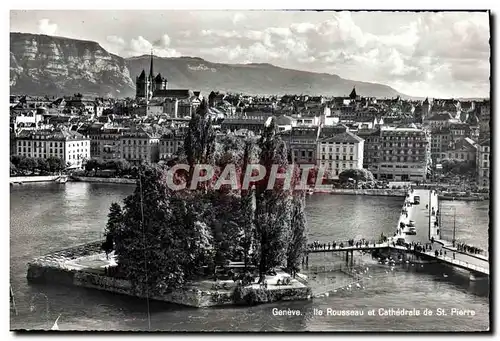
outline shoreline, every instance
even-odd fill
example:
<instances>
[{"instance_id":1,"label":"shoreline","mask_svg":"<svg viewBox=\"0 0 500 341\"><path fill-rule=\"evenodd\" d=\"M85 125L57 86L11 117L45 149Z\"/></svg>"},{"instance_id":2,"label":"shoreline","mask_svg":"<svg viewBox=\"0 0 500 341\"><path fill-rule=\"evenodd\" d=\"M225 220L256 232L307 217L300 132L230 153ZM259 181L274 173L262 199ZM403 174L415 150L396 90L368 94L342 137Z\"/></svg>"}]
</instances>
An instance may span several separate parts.
<instances>
[{"instance_id":1,"label":"shoreline","mask_svg":"<svg viewBox=\"0 0 500 341\"><path fill-rule=\"evenodd\" d=\"M122 184L136 184L137 180L138 179L118 178L112 178L94 177L76 176L72 175L70 180L77 182L101 183Z\"/></svg>"},{"instance_id":2,"label":"shoreline","mask_svg":"<svg viewBox=\"0 0 500 341\"><path fill-rule=\"evenodd\" d=\"M34 259L28 263L27 278L29 282L50 283L88 288L141 298L145 297L136 292L129 280L108 275L103 268L116 265L112 254L109 260L100 248L102 241L95 241L59 250ZM291 280L290 285L276 285L276 280L291 276L282 270L277 270L277 276L266 276L269 287L263 288L258 284L254 283L244 287L237 287L232 280L220 281L219 284L227 284L226 288L214 288L215 281L205 278L192 281L182 289L177 289L163 295L150 297L154 300L178 304L195 308L221 306L250 305L280 301L303 300L308 300L312 298L312 290L303 274Z\"/></svg>"},{"instance_id":3,"label":"shoreline","mask_svg":"<svg viewBox=\"0 0 500 341\"><path fill-rule=\"evenodd\" d=\"M402 189L335 189L331 189L321 189L313 190L313 194L320 194L343 195L356 195L377 196L406 197L406 191Z\"/></svg>"}]
</instances>

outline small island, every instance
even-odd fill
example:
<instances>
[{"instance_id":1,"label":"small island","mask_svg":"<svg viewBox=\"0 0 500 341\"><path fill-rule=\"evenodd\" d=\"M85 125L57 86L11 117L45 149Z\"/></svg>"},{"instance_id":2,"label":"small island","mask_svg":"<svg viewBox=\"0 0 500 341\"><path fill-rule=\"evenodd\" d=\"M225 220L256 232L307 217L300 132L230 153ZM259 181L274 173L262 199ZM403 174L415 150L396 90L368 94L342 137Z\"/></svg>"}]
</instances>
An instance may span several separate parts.
<instances>
[{"instance_id":1,"label":"small island","mask_svg":"<svg viewBox=\"0 0 500 341\"><path fill-rule=\"evenodd\" d=\"M74 285L197 307L239 304L251 305L282 300L301 300L311 298L311 290L307 283L307 278L299 273L307 249L307 227L304 210L306 188L297 185L301 179L307 179L300 168L294 165L286 145L277 132L277 128L272 118L266 125L260 138L250 137L243 139L231 135L217 136L207 115L207 105L204 101L191 119L180 158L170 165L141 165L134 193L125 199L122 205L115 203L111 205L105 231L105 240L77 246L35 259L28 266L28 280ZM265 174L259 177L255 168ZM269 187L271 179L275 184Z\"/></svg>"}]
</instances>

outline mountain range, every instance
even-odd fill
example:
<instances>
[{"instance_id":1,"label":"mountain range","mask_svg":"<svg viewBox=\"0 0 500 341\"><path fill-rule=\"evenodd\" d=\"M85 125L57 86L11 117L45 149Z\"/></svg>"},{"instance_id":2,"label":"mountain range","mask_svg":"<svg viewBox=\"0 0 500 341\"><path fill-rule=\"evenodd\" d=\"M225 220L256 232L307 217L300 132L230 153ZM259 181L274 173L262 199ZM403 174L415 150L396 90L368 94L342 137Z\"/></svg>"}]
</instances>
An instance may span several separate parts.
<instances>
[{"instance_id":1,"label":"mountain range","mask_svg":"<svg viewBox=\"0 0 500 341\"><path fill-rule=\"evenodd\" d=\"M35 34L10 32L10 88L12 94L49 95L59 96L80 93L85 95L121 97L135 96L135 77L139 75L143 69L149 74L150 56L146 55L128 58L123 58L108 52L96 42L60 37ZM205 95L211 91L238 92L252 95L287 94L301 94L335 96L347 96L354 86L360 96L386 97L407 96L386 85L344 79L336 75L295 70L278 67L270 64L227 64L210 62L197 57L161 58L154 55L154 71L155 75L159 72L168 79L168 88L182 88L202 91Z\"/></svg>"}]
</instances>

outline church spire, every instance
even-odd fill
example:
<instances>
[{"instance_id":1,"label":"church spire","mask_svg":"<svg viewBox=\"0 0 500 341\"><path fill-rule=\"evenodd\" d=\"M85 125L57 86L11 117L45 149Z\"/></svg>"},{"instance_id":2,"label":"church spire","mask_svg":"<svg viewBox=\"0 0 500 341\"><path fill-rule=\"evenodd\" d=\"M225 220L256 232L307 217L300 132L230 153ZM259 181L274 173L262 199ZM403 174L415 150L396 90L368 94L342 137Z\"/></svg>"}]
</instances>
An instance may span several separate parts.
<instances>
[{"instance_id":1,"label":"church spire","mask_svg":"<svg viewBox=\"0 0 500 341\"><path fill-rule=\"evenodd\" d=\"M153 79L153 50L151 50L150 68L149 76L152 81Z\"/></svg>"},{"instance_id":2,"label":"church spire","mask_svg":"<svg viewBox=\"0 0 500 341\"><path fill-rule=\"evenodd\" d=\"M354 85L352 92L351 90L350 96L349 94L350 99L355 100L357 98L357 94L355 88L355 87Z\"/></svg>"}]
</instances>

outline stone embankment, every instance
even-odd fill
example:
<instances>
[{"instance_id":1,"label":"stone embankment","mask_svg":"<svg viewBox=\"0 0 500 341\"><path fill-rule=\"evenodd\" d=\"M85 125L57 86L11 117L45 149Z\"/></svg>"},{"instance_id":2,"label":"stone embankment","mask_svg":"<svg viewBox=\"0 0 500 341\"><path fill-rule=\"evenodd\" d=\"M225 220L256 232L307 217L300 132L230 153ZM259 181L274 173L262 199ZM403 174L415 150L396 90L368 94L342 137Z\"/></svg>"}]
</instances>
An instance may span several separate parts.
<instances>
[{"instance_id":1,"label":"stone embankment","mask_svg":"<svg viewBox=\"0 0 500 341\"><path fill-rule=\"evenodd\" d=\"M328 189L330 190L318 191L324 193L336 194L347 195L357 195L378 196L385 196L406 197L407 191L403 189Z\"/></svg>"},{"instance_id":2,"label":"stone embankment","mask_svg":"<svg viewBox=\"0 0 500 341\"><path fill-rule=\"evenodd\" d=\"M100 183L104 183L123 184L136 184L136 179L118 178L109 178L93 177L75 176L70 177L75 181L85 182Z\"/></svg>"},{"instance_id":3,"label":"stone embankment","mask_svg":"<svg viewBox=\"0 0 500 341\"><path fill-rule=\"evenodd\" d=\"M32 282L53 283L90 288L139 297L144 297L133 289L132 283L126 279L111 276L102 268L116 265L113 254L108 259L100 249L101 241L96 241L52 253L35 259L28 264L27 279ZM186 288L172 292L159 297L151 297L151 299L195 307L204 307L243 304L252 304L265 303L283 300L305 300L311 298L311 290L302 277L298 280L292 279L290 284L280 286L276 283L279 278L290 277L287 273L280 271L277 276L267 276L268 288L262 288L257 283L238 289L232 280L223 281L219 284L225 284L226 289L214 289L212 280L193 281Z\"/></svg>"},{"instance_id":4,"label":"stone embankment","mask_svg":"<svg viewBox=\"0 0 500 341\"><path fill-rule=\"evenodd\" d=\"M10 177L10 180L9 178L11 184L19 183L38 182L52 182L60 176L58 175L51 175L49 176L24 176Z\"/></svg>"}]
</instances>

